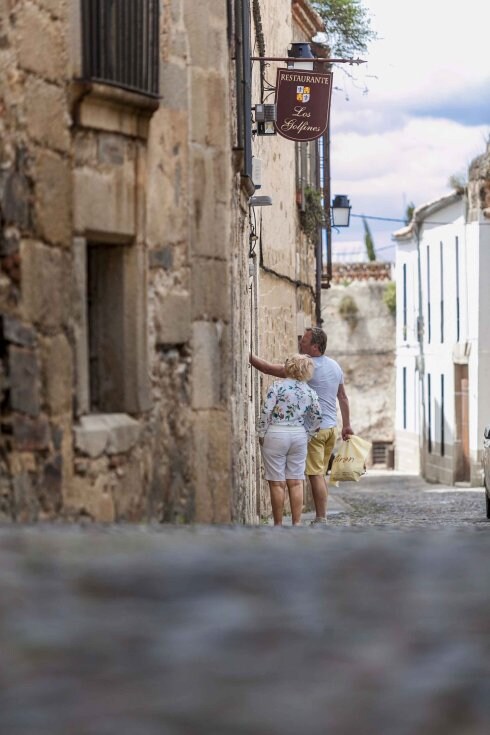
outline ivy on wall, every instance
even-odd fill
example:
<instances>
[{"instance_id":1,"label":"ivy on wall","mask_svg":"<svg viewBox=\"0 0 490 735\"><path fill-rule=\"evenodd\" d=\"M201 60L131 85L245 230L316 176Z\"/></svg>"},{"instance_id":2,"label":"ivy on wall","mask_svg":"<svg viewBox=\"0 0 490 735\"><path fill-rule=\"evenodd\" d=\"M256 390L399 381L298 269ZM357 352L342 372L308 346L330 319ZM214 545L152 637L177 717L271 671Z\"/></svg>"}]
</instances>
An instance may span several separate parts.
<instances>
[{"instance_id":1,"label":"ivy on wall","mask_svg":"<svg viewBox=\"0 0 490 735\"><path fill-rule=\"evenodd\" d=\"M384 290L383 296L383 300L388 309L393 316L396 314L396 285L395 281L390 281L386 286Z\"/></svg>"},{"instance_id":2,"label":"ivy on wall","mask_svg":"<svg viewBox=\"0 0 490 735\"><path fill-rule=\"evenodd\" d=\"M339 313L342 319L346 321L351 329L352 331L357 326L358 320L358 314L359 310L357 305L354 299L351 296L347 295L341 299L339 306Z\"/></svg>"},{"instance_id":3,"label":"ivy on wall","mask_svg":"<svg viewBox=\"0 0 490 735\"><path fill-rule=\"evenodd\" d=\"M304 209L300 214L300 222L302 230L311 240L315 240L317 236L319 227L325 224L325 214L322 202L322 196L321 191L312 187L306 187L304 191Z\"/></svg>"}]
</instances>

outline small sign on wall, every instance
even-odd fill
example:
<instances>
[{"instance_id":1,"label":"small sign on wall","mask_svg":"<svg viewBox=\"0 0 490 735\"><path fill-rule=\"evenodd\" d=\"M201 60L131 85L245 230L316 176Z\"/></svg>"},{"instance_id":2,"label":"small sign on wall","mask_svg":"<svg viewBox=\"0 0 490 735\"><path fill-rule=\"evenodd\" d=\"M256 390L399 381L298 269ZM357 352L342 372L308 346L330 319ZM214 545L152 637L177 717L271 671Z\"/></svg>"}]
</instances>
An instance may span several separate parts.
<instances>
[{"instance_id":1,"label":"small sign on wall","mask_svg":"<svg viewBox=\"0 0 490 735\"><path fill-rule=\"evenodd\" d=\"M309 141L319 138L327 129L329 118L332 88L332 72L322 73L285 69L278 69L277 75L276 94L277 118L275 124L278 134L290 140L301 142Z\"/></svg>"}]
</instances>

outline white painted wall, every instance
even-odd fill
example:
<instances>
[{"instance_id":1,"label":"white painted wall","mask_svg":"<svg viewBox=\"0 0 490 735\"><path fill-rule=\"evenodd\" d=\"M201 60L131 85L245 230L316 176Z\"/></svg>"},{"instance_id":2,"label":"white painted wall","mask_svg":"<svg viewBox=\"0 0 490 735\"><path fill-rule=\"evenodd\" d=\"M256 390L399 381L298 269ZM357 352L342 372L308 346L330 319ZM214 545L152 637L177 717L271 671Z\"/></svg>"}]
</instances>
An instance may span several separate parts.
<instances>
[{"instance_id":1,"label":"white painted wall","mask_svg":"<svg viewBox=\"0 0 490 735\"><path fill-rule=\"evenodd\" d=\"M469 423L472 484L478 483L480 452L484 424L490 423L490 331L486 316L490 311L490 226L476 222L465 224L465 200L445 204L442 199L440 208L426 215L420 229L420 264L422 311L424 325L423 348L425 374L423 379L426 419L431 418L432 452L425 456L425 476L440 481L453 481L453 446L455 438L455 362L467 360L469 377ZM413 232L410 240L398 239L396 262L397 300L397 403L396 407L397 467L410 471L424 464L424 455L419 462L413 455L414 435L422 448L423 412L420 378L418 370L420 348L417 341L417 316L419 312L417 240ZM444 376L444 451L441 446L442 435L441 376ZM406 329L404 329L404 267L406 271ZM406 369L406 405L404 422L403 372ZM458 324L458 292L459 296L459 329ZM431 386L429 402L429 375Z\"/></svg>"}]
</instances>

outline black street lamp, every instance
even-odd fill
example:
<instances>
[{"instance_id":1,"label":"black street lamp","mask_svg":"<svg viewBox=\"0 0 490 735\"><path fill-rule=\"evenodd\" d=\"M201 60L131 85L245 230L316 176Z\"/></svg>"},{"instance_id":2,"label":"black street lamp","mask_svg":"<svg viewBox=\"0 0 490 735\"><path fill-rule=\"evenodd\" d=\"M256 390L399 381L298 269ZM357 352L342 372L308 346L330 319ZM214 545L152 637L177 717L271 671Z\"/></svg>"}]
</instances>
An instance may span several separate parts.
<instances>
[{"instance_id":1,"label":"black street lamp","mask_svg":"<svg viewBox=\"0 0 490 735\"><path fill-rule=\"evenodd\" d=\"M332 215L332 225L335 227L348 227L350 222L350 216L351 206L348 197L345 195L336 195L333 200L331 209Z\"/></svg>"}]
</instances>

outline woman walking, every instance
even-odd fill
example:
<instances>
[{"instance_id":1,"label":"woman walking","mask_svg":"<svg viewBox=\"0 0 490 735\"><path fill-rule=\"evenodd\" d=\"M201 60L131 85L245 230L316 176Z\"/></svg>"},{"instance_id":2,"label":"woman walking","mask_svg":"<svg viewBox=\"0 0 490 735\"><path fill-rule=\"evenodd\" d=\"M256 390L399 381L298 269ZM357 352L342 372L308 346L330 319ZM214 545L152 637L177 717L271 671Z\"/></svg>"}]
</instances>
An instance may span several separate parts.
<instances>
[{"instance_id":1,"label":"woman walking","mask_svg":"<svg viewBox=\"0 0 490 735\"><path fill-rule=\"evenodd\" d=\"M320 427L322 415L318 397L314 390L307 385L307 381L312 377L314 369L313 361L306 355L296 354L286 359L284 366L286 379L276 380L270 387L264 402L258 425L258 431L265 471L265 478L269 484L274 525L282 526L286 485L289 493L293 526L300 525L303 502L303 484L308 441Z\"/></svg>"}]
</instances>

